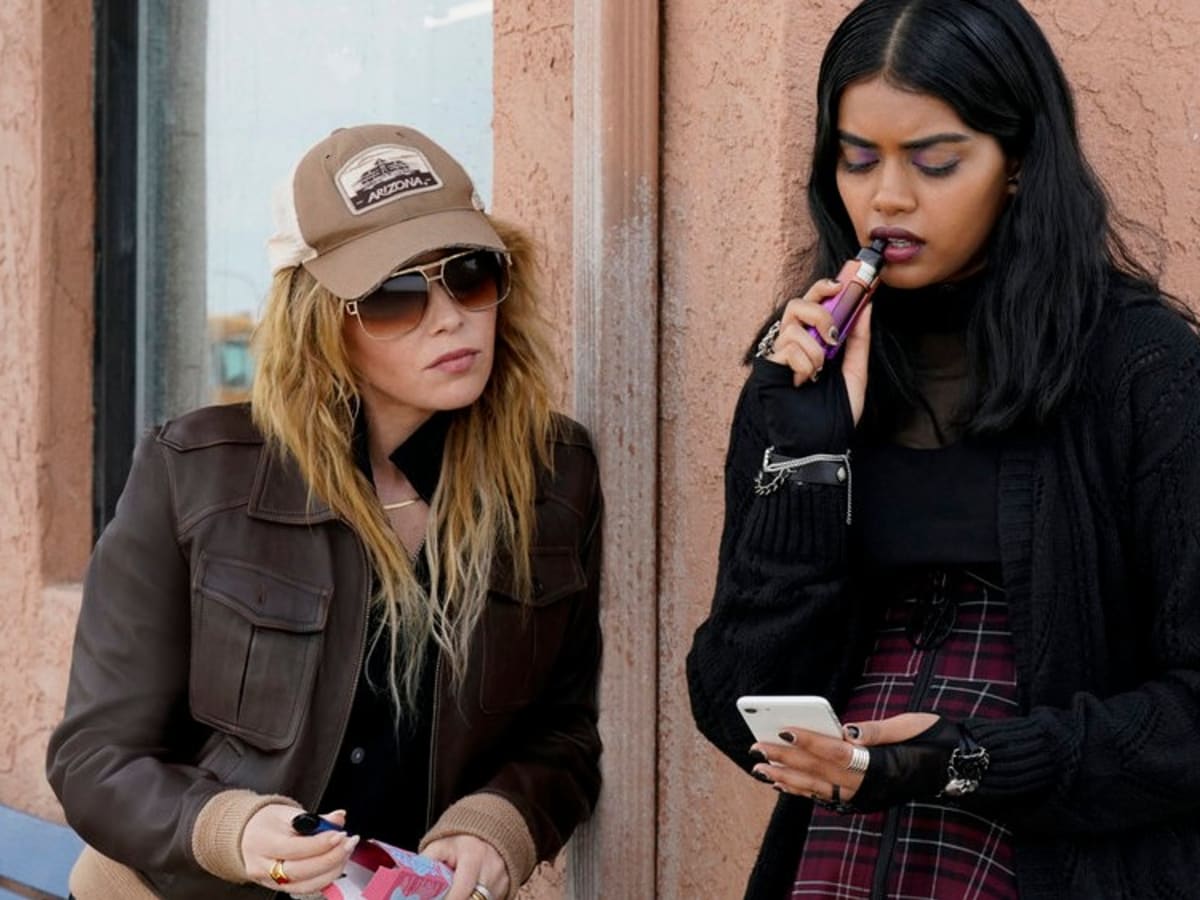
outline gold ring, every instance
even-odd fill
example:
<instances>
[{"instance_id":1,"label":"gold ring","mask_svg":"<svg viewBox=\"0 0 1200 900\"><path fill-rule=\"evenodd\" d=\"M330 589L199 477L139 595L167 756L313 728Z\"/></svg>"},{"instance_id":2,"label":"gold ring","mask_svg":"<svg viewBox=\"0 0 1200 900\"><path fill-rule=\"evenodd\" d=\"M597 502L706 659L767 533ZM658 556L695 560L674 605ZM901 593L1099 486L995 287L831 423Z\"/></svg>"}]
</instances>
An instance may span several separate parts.
<instances>
[{"instance_id":1,"label":"gold ring","mask_svg":"<svg viewBox=\"0 0 1200 900\"><path fill-rule=\"evenodd\" d=\"M493 900L493 897L489 889L481 883L477 883L468 899L469 900Z\"/></svg>"},{"instance_id":2,"label":"gold ring","mask_svg":"<svg viewBox=\"0 0 1200 900\"><path fill-rule=\"evenodd\" d=\"M289 884L290 880L286 874L283 867L283 860L277 859L272 865L268 873L270 877L276 884L281 885Z\"/></svg>"}]
</instances>

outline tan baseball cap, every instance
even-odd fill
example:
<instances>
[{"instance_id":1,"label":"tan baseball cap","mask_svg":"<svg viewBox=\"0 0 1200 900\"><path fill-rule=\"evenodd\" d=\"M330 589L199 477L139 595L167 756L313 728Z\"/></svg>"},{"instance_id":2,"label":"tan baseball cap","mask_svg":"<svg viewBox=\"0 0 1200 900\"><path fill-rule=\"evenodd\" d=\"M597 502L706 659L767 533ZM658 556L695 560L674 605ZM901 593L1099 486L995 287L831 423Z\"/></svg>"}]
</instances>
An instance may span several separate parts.
<instances>
[{"instance_id":1,"label":"tan baseball cap","mask_svg":"<svg viewBox=\"0 0 1200 900\"><path fill-rule=\"evenodd\" d=\"M267 241L272 273L289 266L303 265L326 289L342 299L355 299L370 293L401 265L424 253L446 247L477 247L504 251L505 246L483 213L483 206L467 173L442 147L417 130L399 125L372 124L338 129L303 155L289 181L282 185L273 198L277 232Z\"/></svg>"}]
</instances>

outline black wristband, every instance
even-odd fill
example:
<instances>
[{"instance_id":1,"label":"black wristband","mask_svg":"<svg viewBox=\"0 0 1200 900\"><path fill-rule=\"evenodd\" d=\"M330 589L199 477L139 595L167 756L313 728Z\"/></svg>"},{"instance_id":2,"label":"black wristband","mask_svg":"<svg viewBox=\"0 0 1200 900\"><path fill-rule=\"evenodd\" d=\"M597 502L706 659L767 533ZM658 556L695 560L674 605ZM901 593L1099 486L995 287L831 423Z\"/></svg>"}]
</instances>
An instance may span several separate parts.
<instances>
[{"instance_id":1,"label":"black wristband","mask_svg":"<svg viewBox=\"0 0 1200 900\"><path fill-rule=\"evenodd\" d=\"M862 783L850 802L857 812L874 812L914 800L928 800L939 796L946 783L947 767L952 754L959 745L962 730L958 724L942 718L925 731L906 741L869 747L870 761Z\"/></svg>"}]
</instances>

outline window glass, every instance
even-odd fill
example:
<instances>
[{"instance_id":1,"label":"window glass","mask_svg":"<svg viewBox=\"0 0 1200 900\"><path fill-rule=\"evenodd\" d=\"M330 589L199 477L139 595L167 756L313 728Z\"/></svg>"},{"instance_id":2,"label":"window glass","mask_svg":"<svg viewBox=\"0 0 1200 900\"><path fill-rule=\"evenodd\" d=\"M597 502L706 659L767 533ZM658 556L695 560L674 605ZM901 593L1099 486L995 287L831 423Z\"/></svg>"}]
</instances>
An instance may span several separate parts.
<instances>
[{"instance_id":1,"label":"window glass","mask_svg":"<svg viewBox=\"0 0 1200 900\"><path fill-rule=\"evenodd\" d=\"M486 203L491 197L492 0L218 0L182 3L143 0L139 22L137 428L208 402L230 402L245 398L253 375L246 344L270 280L264 244L272 229L269 198L304 150L339 126L368 122L397 122L416 126L441 143L466 166Z\"/></svg>"}]
</instances>

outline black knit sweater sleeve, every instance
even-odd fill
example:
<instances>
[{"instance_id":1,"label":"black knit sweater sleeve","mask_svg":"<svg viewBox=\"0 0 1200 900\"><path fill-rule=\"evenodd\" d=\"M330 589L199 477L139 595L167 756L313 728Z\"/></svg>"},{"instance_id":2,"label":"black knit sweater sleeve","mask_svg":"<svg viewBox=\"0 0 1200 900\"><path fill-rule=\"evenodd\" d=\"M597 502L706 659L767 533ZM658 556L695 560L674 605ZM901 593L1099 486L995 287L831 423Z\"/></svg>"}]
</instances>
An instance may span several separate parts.
<instances>
[{"instance_id":1,"label":"black knit sweater sleeve","mask_svg":"<svg viewBox=\"0 0 1200 900\"><path fill-rule=\"evenodd\" d=\"M792 388L789 369L760 361L743 389L735 411L725 469L725 522L720 548L716 589L710 615L696 632L686 665L693 714L701 732L743 768L752 764L746 754L753 739L735 707L737 697L752 694L826 694L847 641L849 622L845 600L848 491L844 486L784 483L773 493L759 496L753 486L768 445L792 457L816 452L844 453L852 423L841 374L835 371L819 385Z\"/></svg>"},{"instance_id":2,"label":"black knit sweater sleeve","mask_svg":"<svg viewBox=\"0 0 1200 900\"><path fill-rule=\"evenodd\" d=\"M1096 530L1119 528L1124 532L1126 584L1115 587L1147 627L1115 637L1121 641L1143 643L1141 673L1124 672L1125 687L1108 693L1078 692L1064 708L1036 706L1026 716L1002 720L973 720L967 725L993 757L973 804L1001 816L1024 831L1051 834L1102 834L1193 820L1200 809L1200 643L1200 396L1200 341L1183 321L1164 308L1124 312L1106 352L1111 385L1101 387L1109 409L1105 435L1097 435L1124 464L1114 472L1116 497L1121 499L1111 521L1095 523ZM1034 584L1035 598L1054 586ZM1045 527L1073 528L1070 522ZM1080 659L1081 666L1099 662Z\"/></svg>"}]
</instances>

